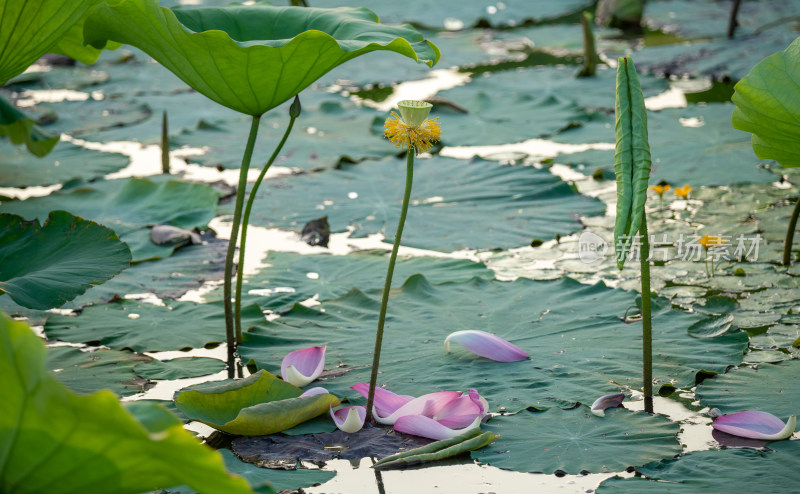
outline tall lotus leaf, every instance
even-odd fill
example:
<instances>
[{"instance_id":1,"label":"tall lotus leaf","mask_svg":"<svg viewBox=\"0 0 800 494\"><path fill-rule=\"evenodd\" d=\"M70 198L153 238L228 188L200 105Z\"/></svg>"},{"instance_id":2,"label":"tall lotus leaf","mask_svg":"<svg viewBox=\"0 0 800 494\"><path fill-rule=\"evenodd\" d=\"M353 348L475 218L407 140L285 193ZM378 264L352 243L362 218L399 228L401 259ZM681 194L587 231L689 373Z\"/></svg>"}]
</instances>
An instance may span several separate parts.
<instances>
[{"instance_id":1,"label":"tall lotus leaf","mask_svg":"<svg viewBox=\"0 0 800 494\"><path fill-rule=\"evenodd\" d=\"M52 211L43 226L36 220L27 222L20 216L0 213L0 294L7 293L17 304L34 309L48 309L59 306L83 293L93 284L102 283L127 267L131 259L130 250L111 229L63 211Z\"/></svg>"},{"instance_id":2,"label":"tall lotus leaf","mask_svg":"<svg viewBox=\"0 0 800 494\"><path fill-rule=\"evenodd\" d=\"M13 77L21 73L39 58L53 48L76 24L80 24L83 16L101 0L33 0L25 1L3 0L0 4L0 44L3 48L0 52L0 87ZM87 59L81 61L93 61Z\"/></svg>"},{"instance_id":3,"label":"tall lotus leaf","mask_svg":"<svg viewBox=\"0 0 800 494\"><path fill-rule=\"evenodd\" d=\"M78 396L68 390L45 370L46 349L43 342L23 323L15 322L0 313L0 373L3 377L3 398L0 402L0 491L7 493L42 493L54 494L82 492L132 494L185 483L205 492L252 493L244 479L232 477L226 473L220 455L203 445L182 427L182 422L158 404L137 404L135 416L142 417L141 423L127 410L122 407L113 393L104 390L88 396Z\"/></svg>"},{"instance_id":4,"label":"tall lotus leaf","mask_svg":"<svg viewBox=\"0 0 800 494\"><path fill-rule=\"evenodd\" d=\"M159 6L157 0L119 0L101 3L88 17L84 30L85 39L94 46L101 47L109 40L130 44L142 49L196 90L220 104L249 115L260 115L293 97L331 69L359 55L378 50L393 51L431 66L439 59L439 49L411 27L381 25L374 13L365 8L324 9L259 5L169 10Z\"/></svg>"},{"instance_id":5,"label":"tall lotus leaf","mask_svg":"<svg viewBox=\"0 0 800 494\"><path fill-rule=\"evenodd\" d=\"M639 230L643 216L651 164L651 158L648 137L646 109L638 76L632 60L628 57L620 57L617 74L615 107L616 119L615 127L616 145L614 166L617 184L617 206L614 238L618 264L621 269L633 240Z\"/></svg>"},{"instance_id":6,"label":"tall lotus leaf","mask_svg":"<svg viewBox=\"0 0 800 494\"><path fill-rule=\"evenodd\" d=\"M265 371L260 371L247 378L212 387L195 390L187 390L180 393L175 400L177 408L192 419L202 422L227 433L242 435L268 435L288 429L329 411L330 407L338 405L340 400L327 393L301 397L303 391Z\"/></svg>"},{"instance_id":7,"label":"tall lotus leaf","mask_svg":"<svg viewBox=\"0 0 800 494\"><path fill-rule=\"evenodd\" d=\"M755 154L762 159L773 159L785 167L800 167L800 100L800 38L796 38L784 51L773 54L760 62L740 81L736 84L732 100L736 105L732 118L733 127L752 133L751 143Z\"/></svg>"}]
</instances>

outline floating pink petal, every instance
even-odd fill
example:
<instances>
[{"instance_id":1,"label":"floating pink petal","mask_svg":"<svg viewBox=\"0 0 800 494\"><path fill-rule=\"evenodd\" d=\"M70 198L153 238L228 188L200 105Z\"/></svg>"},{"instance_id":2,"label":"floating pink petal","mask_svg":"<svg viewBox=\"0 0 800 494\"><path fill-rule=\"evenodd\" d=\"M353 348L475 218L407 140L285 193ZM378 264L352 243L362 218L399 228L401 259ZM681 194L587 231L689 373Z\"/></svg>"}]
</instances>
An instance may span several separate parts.
<instances>
[{"instance_id":1,"label":"floating pink petal","mask_svg":"<svg viewBox=\"0 0 800 494\"><path fill-rule=\"evenodd\" d=\"M335 411L330 407L330 414L337 427L344 432L349 433L353 433L359 431L364 425L366 417L366 408L363 406L353 406L349 407L341 408Z\"/></svg>"},{"instance_id":2,"label":"floating pink petal","mask_svg":"<svg viewBox=\"0 0 800 494\"><path fill-rule=\"evenodd\" d=\"M744 411L721 416L713 422L712 427L726 433L747 438L766 440L780 440L790 438L796 429L796 416L792 415L786 423L771 413L760 411Z\"/></svg>"},{"instance_id":3,"label":"floating pink petal","mask_svg":"<svg viewBox=\"0 0 800 494\"><path fill-rule=\"evenodd\" d=\"M407 403L414 399L414 396L404 395L398 395L392 392L382 388L376 388L373 407L374 409L374 415L388 416ZM365 398L368 398L369 389L369 385L365 383L361 382L350 387Z\"/></svg>"},{"instance_id":4,"label":"floating pink petal","mask_svg":"<svg viewBox=\"0 0 800 494\"><path fill-rule=\"evenodd\" d=\"M514 362L529 359L529 355L524 351L515 345L495 335L483 331L475 330L468 330L454 332L447 336L445 340L445 351L449 354L451 341L458 343L471 352L483 357L500 362Z\"/></svg>"},{"instance_id":5,"label":"floating pink petal","mask_svg":"<svg viewBox=\"0 0 800 494\"><path fill-rule=\"evenodd\" d=\"M481 417L475 417L472 422L462 428L452 428L445 425L441 422L425 416L417 415L408 415L399 418L394 425L395 430L403 433L415 435L437 440L448 439L464 433L468 431L479 427L481 422Z\"/></svg>"},{"instance_id":6,"label":"floating pink petal","mask_svg":"<svg viewBox=\"0 0 800 494\"><path fill-rule=\"evenodd\" d=\"M626 394L622 393L616 393L602 396L595 401L591 406L591 412L598 416L604 416L606 408L614 408L620 406L624 400Z\"/></svg>"},{"instance_id":7,"label":"floating pink petal","mask_svg":"<svg viewBox=\"0 0 800 494\"><path fill-rule=\"evenodd\" d=\"M325 356L326 346L316 346L308 348L294 351L285 356L281 365L281 375L284 380L296 386L301 387L306 385L313 381L322 373L325 363Z\"/></svg>"}]
</instances>

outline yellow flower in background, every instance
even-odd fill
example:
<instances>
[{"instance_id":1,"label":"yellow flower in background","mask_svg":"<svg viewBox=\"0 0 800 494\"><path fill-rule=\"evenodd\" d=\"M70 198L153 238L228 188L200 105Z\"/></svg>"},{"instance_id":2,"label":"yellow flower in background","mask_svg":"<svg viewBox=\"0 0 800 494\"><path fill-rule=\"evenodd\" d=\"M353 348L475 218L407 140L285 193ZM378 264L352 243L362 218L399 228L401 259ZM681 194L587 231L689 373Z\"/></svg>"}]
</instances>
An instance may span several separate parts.
<instances>
[{"instance_id":1,"label":"yellow flower in background","mask_svg":"<svg viewBox=\"0 0 800 494\"><path fill-rule=\"evenodd\" d=\"M683 199L688 199L690 193L692 189L693 188L689 185L687 184L682 187L676 187L674 191L674 194L679 197Z\"/></svg>"},{"instance_id":2,"label":"yellow flower in background","mask_svg":"<svg viewBox=\"0 0 800 494\"><path fill-rule=\"evenodd\" d=\"M714 246L719 246L727 242L728 240L718 236L711 236L707 234L697 240L703 247L707 249Z\"/></svg>"},{"instance_id":3,"label":"yellow flower in background","mask_svg":"<svg viewBox=\"0 0 800 494\"><path fill-rule=\"evenodd\" d=\"M661 183L649 187L649 188L657 193L661 196L671 188L669 184L665 182L661 182Z\"/></svg>"},{"instance_id":4,"label":"yellow flower in background","mask_svg":"<svg viewBox=\"0 0 800 494\"><path fill-rule=\"evenodd\" d=\"M440 124L437 117L431 120L426 119L432 107L430 103L414 100L403 100L398 103L399 114L393 110L391 116L384 122L385 130L384 134L396 147L413 148L417 154L429 151L435 142L439 142L441 135Z\"/></svg>"}]
</instances>

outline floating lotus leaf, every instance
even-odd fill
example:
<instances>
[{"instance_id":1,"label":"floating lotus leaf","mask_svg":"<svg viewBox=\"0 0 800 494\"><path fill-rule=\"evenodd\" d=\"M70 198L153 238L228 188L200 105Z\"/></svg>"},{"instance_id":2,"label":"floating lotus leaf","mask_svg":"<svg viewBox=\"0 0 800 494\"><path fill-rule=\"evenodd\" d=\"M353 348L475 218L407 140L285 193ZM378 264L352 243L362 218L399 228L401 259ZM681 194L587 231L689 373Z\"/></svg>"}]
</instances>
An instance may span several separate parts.
<instances>
[{"instance_id":1,"label":"floating lotus leaf","mask_svg":"<svg viewBox=\"0 0 800 494\"><path fill-rule=\"evenodd\" d=\"M14 322L0 313L0 375L4 376L4 396L0 404L0 450L3 454L0 470L0 491L11 493L27 493L46 492L55 494L85 492L134 494L185 483L205 492L251 493L245 481L228 475L218 454L202 444L184 429L182 422L159 405L144 403L135 405L136 418L119 404L117 396L107 390L87 396L74 395L45 370L46 349L43 342L24 323Z\"/></svg>"},{"instance_id":2,"label":"floating lotus leaf","mask_svg":"<svg viewBox=\"0 0 800 494\"><path fill-rule=\"evenodd\" d=\"M153 360L147 363L142 363L136 366L135 371L137 375L147 379L154 379L171 380L203 376L217 373L225 369L225 363L218 359L203 357L185 357L165 361L157 360Z\"/></svg>"},{"instance_id":3,"label":"floating lotus leaf","mask_svg":"<svg viewBox=\"0 0 800 494\"><path fill-rule=\"evenodd\" d=\"M204 244L187 246L178 250L169 257L135 264L105 283L96 287L64 306L66 308L79 308L89 304L105 303L116 297L123 297L129 294L151 293L160 298L169 299L178 299L190 290L201 288L205 282L218 280L222 278L224 259L227 242L208 235L204 235Z\"/></svg>"},{"instance_id":4,"label":"floating lotus leaf","mask_svg":"<svg viewBox=\"0 0 800 494\"><path fill-rule=\"evenodd\" d=\"M129 163L129 158L120 154L95 151L87 149L65 141L60 142L48 156L40 158L32 155L21 148L11 145L7 140L0 140L0 183L9 187L22 187L48 185L63 183L74 179L93 180L122 169Z\"/></svg>"},{"instance_id":5,"label":"floating lotus leaf","mask_svg":"<svg viewBox=\"0 0 800 494\"><path fill-rule=\"evenodd\" d=\"M176 406L189 417L230 434L253 436L271 434L285 430L327 412L331 406L339 405L339 398L327 393L301 397L302 390L264 371L260 371L244 379L202 389L181 391L175 398Z\"/></svg>"},{"instance_id":6,"label":"floating lotus leaf","mask_svg":"<svg viewBox=\"0 0 800 494\"><path fill-rule=\"evenodd\" d=\"M393 290L388 309L379 384L396 393L418 396L439 389L461 390L476 389L487 399L493 411L503 407L516 411L530 405L546 407L557 401L592 403L597 397L641 384L641 326L620 321L627 308L634 304L635 292L608 289L600 283L591 287L568 279L546 282L519 279L511 283L478 279L432 285L421 274L409 278L400 289ZM381 292L353 290L344 296L312 308L297 305L274 321L263 323L244 333L240 353L245 361L252 360L258 367L277 372L282 358L291 350L326 343L329 366L320 378L328 390L343 396L355 396L348 386L368 379L372 348L363 344L364 335L373 332ZM677 387L694 386L699 371L723 372L727 366L740 363L748 335L737 331L703 339L701 344L686 329L704 316L669 309L669 304L654 313L654 375L658 384L669 383ZM472 329L490 332L522 348L532 360L500 364L464 351L444 353L444 338L453 331Z\"/></svg>"},{"instance_id":7,"label":"floating lotus leaf","mask_svg":"<svg viewBox=\"0 0 800 494\"><path fill-rule=\"evenodd\" d=\"M134 262L161 256L165 257L171 254L173 247L156 246L150 242L148 225L159 224L170 224L184 229L204 228L214 215L219 192L207 185L184 183L173 179L156 177L152 180L139 178L96 182L89 184L75 183L45 197L32 198L24 201L5 202L0 207L0 212L10 212L28 218L44 218L52 209L65 209L76 215L98 222L114 230L122 240L135 242L132 250Z\"/></svg>"},{"instance_id":8,"label":"floating lotus leaf","mask_svg":"<svg viewBox=\"0 0 800 494\"><path fill-rule=\"evenodd\" d=\"M795 492L800 478L800 472L797 468L797 459L800 454L800 441L780 441L771 443L766 451L747 448L731 448L719 450L695 451L674 459L649 464L637 470L645 477L625 478L614 477L601 483L596 492L600 494L658 494L664 492L683 494L718 491L724 483L723 489L734 489L738 492L764 491L765 487L769 492L789 494Z\"/></svg>"},{"instance_id":9,"label":"floating lotus leaf","mask_svg":"<svg viewBox=\"0 0 800 494\"><path fill-rule=\"evenodd\" d=\"M777 364L761 364L756 369L748 368L739 368L705 381L697 390L697 398L705 405L719 409L725 414L748 410L757 410L769 412L785 420L791 415L800 415L798 404L800 400L800 389L797 385L797 373L800 368L800 362L793 360Z\"/></svg>"},{"instance_id":10,"label":"floating lotus leaf","mask_svg":"<svg viewBox=\"0 0 800 494\"><path fill-rule=\"evenodd\" d=\"M113 230L62 211L52 211L42 226L37 220L25 221L22 217L10 214L0 214L0 294L7 293L16 303L25 307L42 310L57 307L83 293L94 284L102 283L127 267L132 259L127 245L121 242Z\"/></svg>"},{"instance_id":11,"label":"floating lotus leaf","mask_svg":"<svg viewBox=\"0 0 800 494\"><path fill-rule=\"evenodd\" d=\"M583 405L569 410L554 407L544 411L534 411L524 410L514 415L493 417L482 429L501 435L499 439L489 446L470 454L482 463L497 467L525 472L553 473L559 470L574 475L584 471L593 473L621 471L630 466L638 466L680 454L682 448L677 440L679 424L668 421L664 417L618 409L606 409L604 418L593 415L587 406Z\"/></svg>"},{"instance_id":12,"label":"floating lotus leaf","mask_svg":"<svg viewBox=\"0 0 800 494\"><path fill-rule=\"evenodd\" d=\"M344 295L354 287L364 290L383 288L383 280L388 264L388 258L384 255L356 253L345 256L321 255L303 255L290 253L270 252L268 259L268 266L258 273L247 277L245 300L277 312L286 312L294 304L315 296L321 301L327 301ZM475 277L490 279L495 275L481 264L466 260L425 257L409 257L398 261L393 279L396 287L401 286L404 280L415 273L423 273L433 284L448 281L465 281Z\"/></svg>"},{"instance_id":13,"label":"floating lotus leaf","mask_svg":"<svg viewBox=\"0 0 800 494\"><path fill-rule=\"evenodd\" d=\"M800 155L795 144L800 136L800 125L797 120L800 110L800 37L783 51L770 56L754 67L747 76L736 85L732 99L736 106L733 115L733 125L738 129L752 133L752 146L757 156L762 159L773 159L785 167L800 167Z\"/></svg>"},{"instance_id":14,"label":"floating lotus leaf","mask_svg":"<svg viewBox=\"0 0 800 494\"><path fill-rule=\"evenodd\" d=\"M57 379L71 390L79 394L89 394L104 389L108 389L121 396L126 396L144 392L154 384L148 381L146 376L137 376L138 370L133 370L136 365L145 365L153 359L149 357L129 352L106 349L97 349L93 351L87 351L69 346L49 348L46 364L47 370L53 373Z\"/></svg>"},{"instance_id":15,"label":"floating lotus leaf","mask_svg":"<svg viewBox=\"0 0 800 494\"><path fill-rule=\"evenodd\" d=\"M415 162L415 182L403 237L403 245L442 251L516 247L528 245L533 238L548 239L580 229L578 217L604 213L605 206L598 200L579 195L569 186L546 170L523 166L505 166L482 160L468 161L436 157ZM361 237L381 232L389 243L393 241L403 190L405 160L393 159L380 161L368 161L318 173L266 181L259 191L251 218L252 225L301 229L306 222L327 214L332 232L343 232L350 226L355 228L350 236ZM284 206L288 203L294 205L290 210Z\"/></svg>"},{"instance_id":16,"label":"floating lotus leaf","mask_svg":"<svg viewBox=\"0 0 800 494\"><path fill-rule=\"evenodd\" d=\"M177 350L217 345L224 334L220 329L224 327L224 318L221 303L199 304L188 302L167 302L165 306L159 306L134 300L121 300L111 303L86 307L78 317L52 315L44 326L48 337L74 342L82 342L106 346L116 349L130 349L137 352ZM243 306L243 326L248 327L262 321L264 316L256 305Z\"/></svg>"},{"instance_id":17,"label":"floating lotus leaf","mask_svg":"<svg viewBox=\"0 0 800 494\"><path fill-rule=\"evenodd\" d=\"M502 2L501 6L489 5L481 3L464 3L457 0L444 0L434 3L429 3L424 0L412 0L401 4L388 0L373 0L369 5L387 22L408 22L438 28L447 27L458 29L475 25L480 19L494 26L514 26L525 21L540 21L569 15L590 7L592 3L586 0L564 0L557 2L545 0L513 0ZM328 6L348 5L347 0L325 0L321 3Z\"/></svg>"},{"instance_id":18,"label":"floating lotus leaf","mask_svg":"<svg viewBox=\"0 0 800 494\"><path fill-rule=\"evenodd\" d=\"M134 45L145 51L196 90L220 104L249 115L260 115L288 100L333 68L355 57L376 50L393 51L432 66L439 58L438 49L410 27L381 25L375 14L365 8L320 9L293 7L276 7L263 4L230 6L222 8L169 9L159 6L157 0L122 0L99 5L87 19L85 29L86 41L99 48L109 40ZM139 29L129 29L132 23L138 25Z\"/></svg>"}]
</instances>

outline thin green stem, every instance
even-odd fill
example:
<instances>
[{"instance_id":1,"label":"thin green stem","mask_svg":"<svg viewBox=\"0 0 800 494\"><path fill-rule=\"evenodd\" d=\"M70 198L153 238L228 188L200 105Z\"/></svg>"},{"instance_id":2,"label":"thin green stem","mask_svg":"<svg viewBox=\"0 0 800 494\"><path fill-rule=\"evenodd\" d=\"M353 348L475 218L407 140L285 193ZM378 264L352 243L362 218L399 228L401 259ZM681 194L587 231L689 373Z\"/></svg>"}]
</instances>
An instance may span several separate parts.
<instances>
[{"instance_id":1,"label":"thin green stem","mask_svg":"<svg viewBox=\"0 0 800 494\"><path fill-rule=\"evenodd\" d=\"M791 263L791 253L794 233L800 212L800 198L798 198L791 216L789 225L786 233L783 257L783 265L788 267Z\"/></svg>"},{"instance_id":2,"label":"thin green stem","mask_svg":"<svg viewBox=\"0 0 800 494\"><path fill-rule=\"evenodd\" d=\"M393 273L408 209L413 180L414 148L409 146L407 157L407 165L405 191L400 216L388 267L381 302L370 380L365 423L370 423L372 419L372 412L376 387L385 320Z\"/></svg>"},{"instance_id":3,"label":"thin green stem","mask_svg":"<svg viewBox=\"0 0 800 494\"><path fill-rule=\"evenodd\" d=\"M245 254L247 233L250 215L257 191L267 172L282 149L293 127L297 116L290 116L290 121L282 138L266 164L261 171L249 194L247 203L244 210L241 229L241 239L239 245L239 249L238 266L235 293L235 338L237 346L242 343L241 308L241 303Z\"/></svg>"},{"instance_id":4,"label":"thin green stem","mask_svg":"<svg viewBox=\"0 0 800 494\"><path fill-rule=\"evenodd\" d=\"M168 128L168 120L167 113L165 110L162 115L162 125L161 148L161 154L162 174L170 174L170 157L169 152L170 148L170 144Z\"/></svg>"},{"instance_id":5,"label":"thin green stem","mask_svg":"<svg viewBox=\"0 0 800 494\"><path fill-rule=\"evenodd\" d=\"M232 225L225 263L223 297L225 317L228 365L228 377L233 379L236 365L235 359L236 353L236 346L232 298L232 280L233 262L237 243L247 181L248 172L257 136L261 115L253 116L249 135L241 165Z\"/></svg>"},{"instance_id":6,"label":"thin green stem","mask_svg":"<svg viewBox=\"0 0 800 494\"><path fill-rule=\"evenodd\" d=\"M643 215L640 230L642 238L640 257L641 267L642 310L643 334L643 380L644 410L648 413L653 413L652 367L652 330L651 307L650 274L650 260L649 258L650 248L646 220L646 215Z\"/></svg>"}]
</instances>

